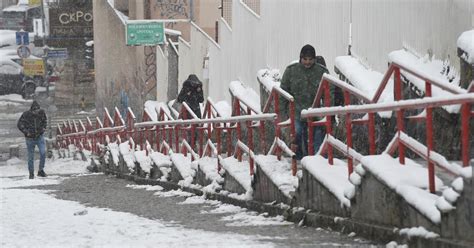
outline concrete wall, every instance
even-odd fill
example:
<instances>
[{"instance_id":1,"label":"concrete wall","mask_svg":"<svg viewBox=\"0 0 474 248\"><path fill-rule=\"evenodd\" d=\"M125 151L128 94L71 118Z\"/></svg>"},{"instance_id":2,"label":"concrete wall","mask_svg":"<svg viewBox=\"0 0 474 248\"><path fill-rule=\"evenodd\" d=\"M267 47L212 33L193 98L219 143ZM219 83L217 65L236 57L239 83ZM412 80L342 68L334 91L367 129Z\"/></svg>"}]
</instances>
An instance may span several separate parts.
<instances>
[{"instance_id":1,"label":"concrete wall","mask_svg":"<svg viewBox=\"0 0 474 248\"><path fill-rule=\"evenodd\" d=\"M404 200L402 196L386 185L369 172L371 171L366 170L366 175L362 178L360 186L356 186L356 195L351 201L351 215L355 220L359 220L363 222L389 226L402 227L409 227L424 226L427 230L439 233L440 229L438 225L432 222L420 212Z\"/></svg>"},{"instance_id":2,"label":"concrete wall","mask_svg":"<svg viewBox=\"0 0 474 248\"><path fill-rule=\"evenodd\" d=\"M94 15L95 47L96 82L97 86L96 101L96 105L99 116L103 116L103 107L111 109L116 106L120 107L125 107L122 100L122 95L125 94L128 98L128 106L133 108L138 119L141 119L144 101L152 97L156 97L156 91L149 91L146 85L146 56L145 47L128 47L125 43L125 26L124 22L117 14L107 1L94 1ZM143 8L137 7L141 1L134 1L135 5L130 5L130 15L139 16L144 15Z\"/></svg>"}]
</instances>

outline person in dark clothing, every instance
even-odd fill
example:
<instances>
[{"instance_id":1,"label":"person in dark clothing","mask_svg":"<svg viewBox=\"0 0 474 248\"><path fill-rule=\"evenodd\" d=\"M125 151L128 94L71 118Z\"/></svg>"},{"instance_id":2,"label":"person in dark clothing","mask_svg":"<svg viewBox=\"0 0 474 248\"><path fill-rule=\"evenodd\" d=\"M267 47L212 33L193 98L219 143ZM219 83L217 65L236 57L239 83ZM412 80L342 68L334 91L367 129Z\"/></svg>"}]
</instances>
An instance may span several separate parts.
<instances>
[{"instance_id":1,"label":"person in dark clothing","mask_svg":"<svg viewBox=\"0 0 474 248\"><path fill-rule=\"evenodd\" d=\"M183 84L182 88L178 96L177 101L180 103L186 102L187 104L195 114L199 118L201 118L201 112L200 105L204 100L202 88L202 83L195 74L190 74Z\"/></svg>"},{"instance_id":2,"label":"person in dark clothing","mask_svg":"<svg viewBox=\"0 0 474 248\"><path fill-rule=\"evenodd\" d=\"M306 120L302 120L300 116L302 110L311 106L323 74L328 72L327 68L316 62L317 58L315 48L308 44L303 46L300 52L300 59L298 63L290 64L285 70L281 82L281 88L293 96L295 104L295 120L296 136L293 142L297 145L296 156L298 160L307 155L308 137L308 128ZM324 138L325 133L323 128L318 126L314 128L314 150L317 152ZM281 101L280 106L282 106L282 114L288 116L288 101Z\"/></svg>"},{"instance_id":3,"label":"person in dark clothing","mask_svg":"<svg viewBox=\"0 0 474 248\"><path fill-rule=\"evenodd\" d=\"M44 110L40 108L40 104L34 100L29 110L24 112L18 121L17 126L20 131L25 135L26 142L28 155L28 160L29 178L32 179L34 178L34 154L35 146L38 146L39 151L40 155L40 159L39 170L37 175L41 177L45 177L47 176L44 170L46 154L45 149L46 148L45 141L43 135L46 129L47 125L47 118Z\"/></svg>"}]
</instances>

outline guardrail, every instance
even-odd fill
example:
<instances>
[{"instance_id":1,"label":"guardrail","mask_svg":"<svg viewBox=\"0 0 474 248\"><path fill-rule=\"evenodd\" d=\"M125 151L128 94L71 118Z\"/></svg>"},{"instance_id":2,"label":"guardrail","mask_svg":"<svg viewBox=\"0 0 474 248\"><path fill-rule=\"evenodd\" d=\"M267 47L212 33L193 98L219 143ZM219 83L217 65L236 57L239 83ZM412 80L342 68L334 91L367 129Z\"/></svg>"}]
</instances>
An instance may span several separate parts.
<instances>
[{"instance_id":1,"label":"guardrail","mask_svg":"<svg viewBox=\"0 0 474 248\"><path fill-rule=\"evenodd\" d=\"M459 88L440 82L423 72L403 65L403 61L393 61L390 65L382 80L372 98L367 96L355 87L328 74L324 74L313 102L312 108L317 108L321 107L321 100L324 95L324 107L330 107L331 98L329 90L329 85L333 85L342 89L344 96L344 106L350 105L351 95L365 104L376 103L378 102L389 81L392 74L394 78L394 100L398 101L402 100L402 87L400 70L405 71L425 81L425 97L432 97L432 85L440 88L454 95L474 92L474 82L473 80L467 90ZM462 157L463 165L467 166L468 162L469 142L469 118L474 115L469 105L463 105L461 108L461 116L463 125L462 132L468 132L462 135ZM368 112L368 119L358 120L356 124L368 124L369 154L375 154L376 149L375 138L374 112ZM427 146L431 151L433 147L432 124L432 108L436 106L426 106L426 116L419 116L413 117L419 120L425 120L427 128ZM332 134L332 125L330 116L328 116L322 121L312 121L312 117L308 118L309 129L310 133L309 137L312 137L311 133L313 126L320 125L325 125L327 134ZM346 113L347 144L352 147L352 130L352 122L350 113ZM403 131L404 129L404 109L399 109L396 111L397 121L397 129ZM404 165L405 153L405 148L403 144L399 146L399 155L400 163ZM310 145L308 145L308 154L314 154L312 143L312 139L310 139ZM332 155L332 147L329 147L328 153Z\"/></svg>"},{"instance_id":2,"label":"guardrail","mask_svg":"<svg viewBox=\"0 0 474 248\"><path fill-rule=\"evenodd\" d=\"M429 97L421 99L408 100L404 100L388 103L375 103L363 105L352 105L341 107L328 107L303 110L301 115L303 118L324 117L329 118L330 116L342 114L348 115L364 113L373 113L385 111L395 111L402 112L408 109L418 109L423 108L430 109L441 106L457 104L462 104L463 108L469 111L461 111L462 121L461 129L462 143L462 162L464 167L467 167L469 162L469 121L472 114L469 113L471 104L474 103L474 93L464 93L466 94L455 95L447 97L439 97L433 98ZM433 152L432 128L427 128L427 144L426 149L423 149L418 146L410 146L409 148L418 154L422 154L424 158L428 161L429 180L430 186L430 191L434 192L434 161L431 157ZM400 161L401 164L404 164L404 157L400 158L405 154L400 152L400 147L407 147L408 143L405 138L397 142ZM402 125L397 125L397 132L399 135L405 132ZM328 158L329 164L333 164L333 154L328 152ZM397 122L402 123L403 115L397 115ZM427 122L430 122L432 117L427 114ZM352 165L348 164L350 174L352 171ZM328 145L327 150L333 146L332 144L324 144ZM347 138L353 134L348 131ZM347 147L352 148L348 142Z\"/></svg>"},{"instance_id":3,"label":"guardrail","mask_svg":"<svg viewBox=\"0 0 474 248\"><path fill-rule=\"evenodd\" d=\"M161 106L156 109L156 120L152 120L153 113L144 110L142 122L136 122L136 118L132 110L128 108L125 121L121 116L119 110L115 108L113 119L106 108L103 120L96 118L96 126L93 128L89 118L86 125L74 125L69 121L58 127L57 143L58 147L66 148L70 144L77 144L82 143L86 144L91 143L90 147L94 154L100 154L101 144L106 144L110 142L120 142L125 139L133 139L140 145L140 149L156 146L156 150L166 154L172 152L191 153L194 160L204 155L206 150L211 150L213 155L217 155L219 159L217 169L220 170L221 153L225 152L230 156L236 151L232 149L232 131L236 132L237 140L241 141L243 137L240 125L245 124L247 128L247 143L252 145L248 148L253 151L253 133L252 129L266 122L275 124L276 113L257 113L247 109L244 115L241 111L242 106L237 98L234 104L234 115L230 117L221 117L212 101L209 97L205 104L204 119L197 118L187 104L183 102L183 107L177 114L178 120L172 117L169 110ZM221 137L225 131L227 135L227 150L224 149ZM217 149L214 145L213 139L217 140ZM196 144L196 135L198 136L199 144ZM204 145L205 138L207 140L205 150ZM174 144L174 148L168 144Z\"/></svg>"}]
</instances>

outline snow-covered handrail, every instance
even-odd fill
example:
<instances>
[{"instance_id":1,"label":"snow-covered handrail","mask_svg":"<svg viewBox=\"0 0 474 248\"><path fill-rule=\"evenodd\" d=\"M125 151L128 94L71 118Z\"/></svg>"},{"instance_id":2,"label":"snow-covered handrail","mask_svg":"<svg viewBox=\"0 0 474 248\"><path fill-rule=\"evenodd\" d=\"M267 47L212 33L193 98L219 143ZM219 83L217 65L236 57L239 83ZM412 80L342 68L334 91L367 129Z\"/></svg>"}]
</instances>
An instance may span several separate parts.
<instances>
[{"instance_id":1,"label":"snow-covered handrail","mask_svg":"<svg viewBox=\"0 0 474 248\"><path fill-rule=\"evenodd\" d=\"M321 81L327 80L329 82L338 87L351 93L365 103L371 103L372 101L368 96L367 98L366 94L357 88L333 76L327 73L324 73L322 78ZM316 98L315 97L315 101L314 101L312 106L320 106L318 105L320 101L316 102L316 100L321 100ZM322 85L323 84L320 84L318 90L322 95L322 88L320 92L320 87L321 89Z\"/></svg>"},{"instance_id":2,"label":"snow-covered handrail","mask_svg":"<svg viewBox=\"0 0 474 248\"><path fill-rule=\"evenodd\" d=\"M115 127L105 127L97 129L90 131L87 132L87 134L91 134L91 135L101 132L108 132L121 131L125 129L127 127L123 126L119 126Z\"/></svg>"},{"instance_id":3,"label":"snow-covered handrail","mask_svg":"<svg viewBox=\"0 0 474 248\"><path fill-rule=\"evenodd\" d=\"M292 161L292 175L295 176L297 172L297 165L296 156L295 152L286 145L286 143L279 138L277 137L276 136L273 143L271 146L267 155L271 155L277 153L279 153L280 150L284 152L286 154L291 157Z\"/></svg>"},{"instance_id":4,"label":"snow-covered handrail","mask_svg":"<svg viewBox=\"0 0 474 248\"><path fill-rule=\"evenodd\" d=\"M258 115L247 115L227 117L223 117L211 119L190 119L184 120L180 119L171 121L153 121L137 123L135 125L136 128L148 127L153 126L176 125L182 125L201 124L210 123L208 124L219 123L233 123L238 122L257 121L274 120L277 114L260 114Z\"/></svg>"},{"instance_id":5,"label":"snow-covered handrail","mask_svg":"<svg viewBox=\"0 0 474 248\"><path fill-rule=\"evenodd\" d=\"M192 161L199 160L199 155L195 152L194 151L189 144L184 138L181 143L181 150L184 155L186 155L187 152L191 153L192 159Z\"/></svg>"},{"instance_id":6,"label":"snow-covered handrail","mask_svg":"<svg viewBox=\"0 0 474 248\"><path fill-rule=\"evenodd\" d=\"M465 169L467 167L462 167L455 164L450 163L445 157L438 153L432 150L428 150L428 148L417 140L410 137L405 132L399 131L394 137L385 151L389 153L395 151L397 146L401 143L421 157L427 161L432 162L438 166L448 171L456 176L461 176L465 178L469 178L472 176L472 172L471 168Z\"/></svg>"},{"instance_id":7,"label":"snow-covered handrail","mask_svg":"<svg viewBox=\"0 0 474 248\"><path fill-rule=\"evenodd\" d=\"M288 156L292 157L296 156L294 152L292 151L291 150L282 140L277 137L275 137L274 141L268 153L268 155L273 154L275 151L277 147L281 148L283 152L287 154Z\"/></svg>"},{"instance_id":8,"label":"snow-covered handrail","mask_svg":"<svg viewBox=\"0 0 474 248\"><path fill-rule=\"evenodd\" d=\"M462 94L467 93L467 90L456 87L450 84L443 83L438 81L438 79L434 78L430 75L416 68L411 67L408 65L401 59L400 59L396 56L392 58L392 64L396 67L413 75L425 81L429 81L432 84L444 90L453 94Z\"/></svg>"},{"instance_id":9,"label":"snow-covered handrail","mask_svg":"<svg viewBox=\"0 0 474 248\"><path fill-rule=\"evenodd\" d=\"M254 173L254 167L255 155L253 151L246 145L241 141L239 140L238 139L235 147L234 156L234 157L238 159L239 162L243 161L242 160L242 151L247 154L249 155L249 159L250 173L251 177Z\"/></svg>"},{"instance_id":10,"label":"snow-covered handrail","mask_svg":"<svg viewBox=\"0 0 474 248\"><path fill-rule=\"evenodd\" d=\"M328 135L326 138L326 142L330 143L331 145L342 153L346 156L350 158L360 162L363 156L363 155L359 153L342 142L331 135Z\"/></svg>"},{"instance_id":11,"label":"snow-covered handrail","mask_svg":"<svg viewBox=\"0 0 474 248\"><path fill-rule=\"evenodd\" d=\"M341 106L318 108L313 108L302 110L301 117L305 118L337 115L351 113L366 113L388 111L393 111L403 109L415 109L431 107L437 107L445 105L450 105L468 103L474 103L474 93L465 93L467 94L462 94L445 97L434 97L418 99L395 101L397 102L376 103L361 105L355 105Z\"/></svg>"},{"instance_id":12,"label":"snow-covered handrail","mask_svg":"<svg viewBox=\"0 0 474 248\"><path fill-rule=\"evenodd\" d=\"M160 147L159 151L164 154L166 155L169 154L173 153L172 149L171 148L167 142L163 140L160 146Z\"/></svg>"}]
</instances>

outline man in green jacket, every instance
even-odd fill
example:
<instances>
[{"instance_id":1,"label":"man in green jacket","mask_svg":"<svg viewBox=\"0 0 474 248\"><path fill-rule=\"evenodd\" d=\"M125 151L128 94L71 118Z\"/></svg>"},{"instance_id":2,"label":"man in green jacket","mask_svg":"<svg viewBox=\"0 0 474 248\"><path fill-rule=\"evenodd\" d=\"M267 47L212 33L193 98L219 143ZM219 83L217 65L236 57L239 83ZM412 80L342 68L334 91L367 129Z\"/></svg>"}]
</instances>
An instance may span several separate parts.
<instances>
[{"instance_id":1,"label":"man in green jacket","mask_svg":"<svg viewBox=\"0 0 474 248\"><path fill-rule=\"evenodd\" d=\"M307 155L308 139L308 128L306 120L301 119L300 114L303 109L311 107L317 90L322 77L324 73L328 73L328 70L322 65L315 63L316 55L315 48L308 44L301 49L299 62L291 64L286 68L282 78L280 87L294 97L295 105L295 120L296 136L294 142L297 145L296 156L299 161L303 156ZM324 138L325 133L324 128L319 126L314 128L314 151L317 152ZM288 101L281 101L281 108L284 116L288 116Z\"/></svg>"}]
</instances>

